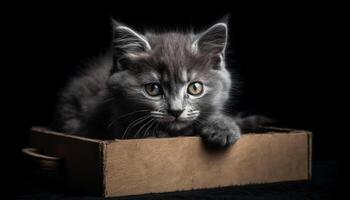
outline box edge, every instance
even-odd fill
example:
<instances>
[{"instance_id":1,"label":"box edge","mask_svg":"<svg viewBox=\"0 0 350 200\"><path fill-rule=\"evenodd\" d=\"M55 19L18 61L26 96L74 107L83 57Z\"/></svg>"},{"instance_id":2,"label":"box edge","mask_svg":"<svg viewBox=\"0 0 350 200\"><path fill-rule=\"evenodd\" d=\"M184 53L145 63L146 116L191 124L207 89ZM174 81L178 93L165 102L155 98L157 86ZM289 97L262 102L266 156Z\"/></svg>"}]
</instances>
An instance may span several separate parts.
<instances>
[{"instance_id":1,"label":"box edge","mask_svg":"<svg viewBox=\"0 0 350 200\"><path fill-rule=\"evenodd\" d=\"M31 133L38 133L54 135L72 139L79 140L87 141L95 143L103 143L104 141L105 140L94 139L82 136L69 134L60 132L54 131L48 128L44 127L34 126L35 127L31 127L30 130Z\"/></svg>"},{"instance_id":2,"label":"box edge","mask_svg":"<svg viewBox=\"0 0 350 200\"><path fill-rule=\"evenodd\" d=\"M307 132L308 136L308 180L311 180L312 178L312 152L313 154L312 147L312 140L313 136L312 132Z\"/></svg>"},{"instance_id":3,"label":"box edge","mask_svg":"<svg viewBox=\"0 0 350 200\"><path fill-rule=\"evenodd\" d=\"M107 153L106 149L108 144L107 142L102 142L100 147L101 161L101 165L102 183L102 197L108 197L108 193L106 185L107 183L107 176L106 178L107 171L106 162L107 158L106 151Z\"/></svg>"}]
</instances>

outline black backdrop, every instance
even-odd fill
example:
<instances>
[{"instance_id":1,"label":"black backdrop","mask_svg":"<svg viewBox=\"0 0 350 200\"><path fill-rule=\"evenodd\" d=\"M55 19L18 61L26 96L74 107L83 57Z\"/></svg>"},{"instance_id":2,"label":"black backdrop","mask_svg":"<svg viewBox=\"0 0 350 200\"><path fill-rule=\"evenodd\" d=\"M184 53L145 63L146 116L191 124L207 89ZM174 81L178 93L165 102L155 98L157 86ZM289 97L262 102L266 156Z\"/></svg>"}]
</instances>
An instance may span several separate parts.
<instances>
[{"instance_id":1,"label":"black backdrop","mask_svg":"<svg viewBox=\"0 0 350 200\"><path fill-rule=\"evenodd\" d=\"M230 35L230 57L231 67L237 72L242 83L238 103L232 106L237 110L247 110L252 113L263 114L278 120L280 126L311 130L314 134L314 159L319 160L338 160L338 141L342 134L333 129L337 121L333 114L335 99L333 85L329 84L334 78L335 67L333 42L337 39L334 33L336 24L332 9L326 5L282 4L241 5L235 4L221 4L181 5L164 1L161 8L144 5L127 6L116 3L102 6L96 5L88 8L80 7L49 5L17 9L17 15L13 24L17 32L19 45L15 46L19 56L14 59L19 63L15 70L17 79L14 100L19 106L20 117L16 119L16 156L20 156L20 149L26 146L30 127L36 125L49 125L59 90L70 75L74 74L74 69L85 60L108 47L111 38L110 17L113 17L139 30L145 26L163 30L193 26L199 29L209 26L227 14L231 14L229 23Z\"/></svg>"}]
</instances>

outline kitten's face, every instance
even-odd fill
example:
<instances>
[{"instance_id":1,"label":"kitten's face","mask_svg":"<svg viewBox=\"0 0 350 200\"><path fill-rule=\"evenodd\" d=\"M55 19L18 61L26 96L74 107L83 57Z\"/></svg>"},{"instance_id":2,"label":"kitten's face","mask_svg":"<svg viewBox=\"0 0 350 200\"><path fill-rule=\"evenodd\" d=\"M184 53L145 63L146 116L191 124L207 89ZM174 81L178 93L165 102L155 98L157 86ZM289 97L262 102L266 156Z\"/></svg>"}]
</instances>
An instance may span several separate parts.
<instances>
[{"instance_id":1,"label":"kitten's face","mask_svg":"<svg viewBox=\"0 0 350 200\"><path fill-rule=\"evenodd\" d=\"M194 123L202 123L205 118L218 110L222 109L223 105L228 98L231 84L230 78L223 59L226 42L226 24L217 24L205 32L197 36L193 34L167 33L163 34L150 34L143 36L124 26L120 26L116 28L117 34L124 37L116 37L115 44L115 68L111 76L108 84L113 91L121 93L123 99L129 103L130 107L124 112L139 112L157 122L164 124L170 129L178 130Z\"/></svg>"}]
</instances>

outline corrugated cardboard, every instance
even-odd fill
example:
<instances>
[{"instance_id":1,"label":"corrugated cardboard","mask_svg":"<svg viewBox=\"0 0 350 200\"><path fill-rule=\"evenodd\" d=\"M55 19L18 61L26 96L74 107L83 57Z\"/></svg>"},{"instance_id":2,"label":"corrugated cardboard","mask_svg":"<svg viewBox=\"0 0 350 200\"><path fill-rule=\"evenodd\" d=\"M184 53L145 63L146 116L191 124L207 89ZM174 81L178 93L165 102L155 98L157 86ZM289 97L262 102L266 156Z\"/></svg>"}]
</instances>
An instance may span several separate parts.
<instances>
[{"instance_id":1,"label":"corrugated cardboard","mask_svg":"<svg viewBox=\"0 0 350 200\"><path fill-rule=\"evenodd\" d=\"M153 138L105 141L85 138L50 131L44 128L32 128L30 146L42 150L42 154L58 157L62 160L61 165L63 165L66 184L71 188L93 194L107 197L114 196L135 195L139 194L208 188L225 186L300 180L311 179L311 133L307 132L282 129L271 129L267 132L245 134L237 143L226 149L218 150L209 149L204 145L199 137Z\"/></svg>"}]
</instances>

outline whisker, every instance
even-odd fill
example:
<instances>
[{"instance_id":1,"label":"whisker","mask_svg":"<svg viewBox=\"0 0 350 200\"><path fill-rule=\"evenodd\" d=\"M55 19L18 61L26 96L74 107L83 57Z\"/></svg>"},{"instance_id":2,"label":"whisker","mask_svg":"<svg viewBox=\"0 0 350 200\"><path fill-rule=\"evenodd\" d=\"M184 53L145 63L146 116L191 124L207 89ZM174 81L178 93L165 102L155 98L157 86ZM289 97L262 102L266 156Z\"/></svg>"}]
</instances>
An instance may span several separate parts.
<instances>
[{"instance_id":1,"label":"whisker","mask_svg":"<svg viewBox=\"0 0 350 200\"><path fill-rule=\"evenodd\" d=\"M143 136L143 138L148 137L148 131L153 125L156 121L153 119L152 124L151 122L150 127L149 125L145 132Z\"/></svg>"},{"instance_id":2,"label":"whisker","mask_svg":"<svg viewBox=\"0 0 350 200\"><path fill-rule=\"evenodd\" d=\"M156 135L154 134L160 123L159 120L152 132L152 136Z\"/></svg>"},{"instance_id":3,"label":"whisker","mask_svg":"<svg viewBox=\"0 0 350 200\"><path fill-rule=\"evenodd\" d=\"M109 129L116 121L116 119L112 119L110 123L108 124L107 128Z\"/></svg>"},{"instance_id":4,"label":"whisker","mask_svg":"<svg viewBox=\"0 0 350 200\"><path fill-rule=\"evenodd\" d=\"M202 124L200 122L195 120L194 122L196 125L201 126Z\"/></svg>"},{"instance_id":5,"label":"whisker","mask_svg":"<svg viewBox=\"0 0 350 200\"><path fill-rule=\"evenodd\" d=\"M118 117L117 119L123 118L127 116L141 112L151 111L149 110L140 110L132 112L131 112Z\"/></svg>"},{"instance_id":6,"label":"whisker","mask_svg":"<svg viewBox=\"0 0 350 200\"><path fill-rule=\"evenodd\" d=\"M149 118L151 116L147 115L144 115L146 116L142 116L131 122L127 127L123 134L122 139L123 139L127 136L126 132L127 133L131 125L131 128L145 120Z\"/></svg>"},{"instance_id":7,"label":"whisker","mask_svg":"<svg viewBox=\"0 0 350 200\"><path fill-rule=\"evenodd\" d=\"M168 115L151 115L152 117L157 118L163 118L167 116Z\"/></svg>"},{"instance_id":8,"label":"whisker","mask_svg":"<svg viewBox=\"0 0 350 200\"><path fill-rule=\"evenodd\" d=\"M145 126L154 120L154 119L151 118L150 120L145 123L145 124L140 127L134 136L135 139L137 136Z\"/></svg>"},{"instance_id":9,"label":"whisker","mask_svg":"<svg viewBox=\"0 0 350 200\"><path fill-rule=\"evenodd\" d=\"M166 114L164 112L156 111L152 111L149 113L154 114Z\"/></svg>"},{"instance_id":10,"label":"whisker","mask_svg":"<svg viewBox=\"0 0 350 200\"><path fill-rule=\"evenodd\" d=\"M151 111L149 110L140 110L132 112L131 112L124 115L120 116L117 118L112 118L111 122L108 124L107 128L110 128L116 121L120 119L128 116L134 114L141 112Z\"/></svg>"},{"instance_id":11,"label":"whisker","mask_svg":"<svg viewBox=\"0 0 350 200\"><path fill-rule=\"evenodd\" d=\"M135 127L143 122L148 119L149 119L150 116L149 116L145 118L140 121L139 121L131 126L130 129L131 130ZM129 131L128 133L127 131L126 138L128 138ZM134 136L135 138L135 135Z\"/></svg>"},{"instance_id":12,"label":"whisker","mask_svg":"<svg viewBox=\"0 0 350 200\"><path fill-rule=\"evenodd\" d=\"M200 125L206 124L205 123L205 119L201 118L198 117L198 118L194 121L200 123Z\"/></svg>"},{"instance_id":13,"label":"whisker","mask_svg":"<svg viewBox=\"0 0 350 200\"><path fill-rule=\"evenodd\" d=\"M203 121L199 119L197 119L193 121L200 123L201 124L203 124Z\"/></svg>"},{"instance_id":14,"label":"whisker","mask_svg":"<svg viewBox=\"0 0 350 200\"><path fill-rule=\"evenodd\" d=\"M204 123L206 121L208 120L200 116L198 116L197 119Z\"/></svg>"}]
</instances>

